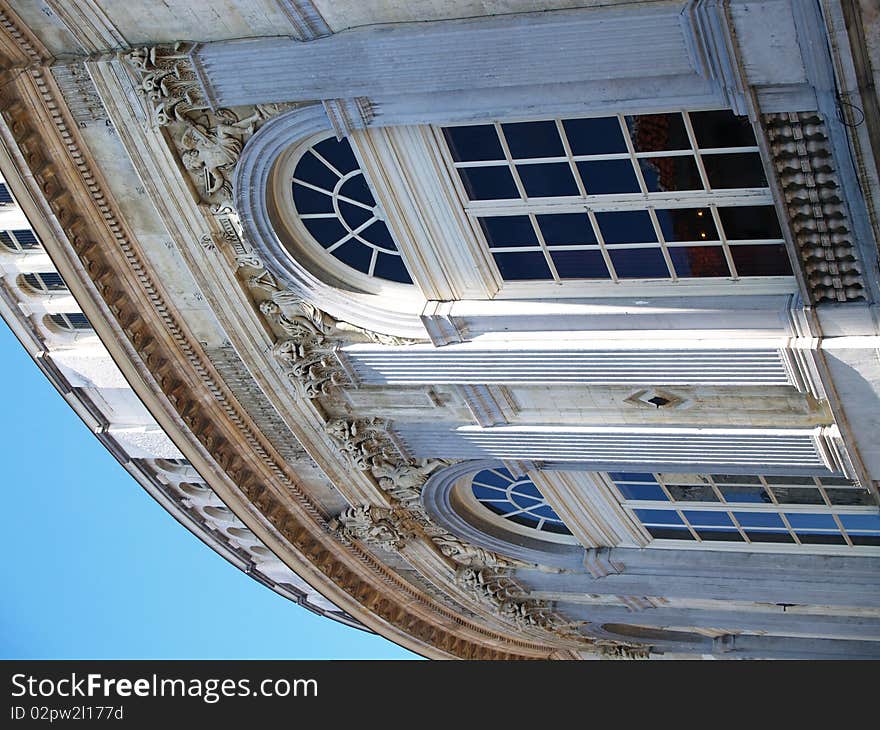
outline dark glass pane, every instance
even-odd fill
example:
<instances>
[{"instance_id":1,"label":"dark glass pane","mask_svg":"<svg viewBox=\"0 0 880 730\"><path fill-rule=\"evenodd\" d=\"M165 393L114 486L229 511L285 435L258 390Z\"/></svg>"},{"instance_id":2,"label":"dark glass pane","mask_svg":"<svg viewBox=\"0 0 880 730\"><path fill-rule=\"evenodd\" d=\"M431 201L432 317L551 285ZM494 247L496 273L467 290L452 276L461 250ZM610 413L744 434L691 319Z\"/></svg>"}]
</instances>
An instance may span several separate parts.
<instances>
[{"instance_id":1,"label":"dark glass pane","mask_svg":"<svg viewBox=\"0 0 880 730\"><path fill-rule=\"evenodd\" d=\"M473 478L473 482L486 484L506 489L513 480L509 472L505 469L490 470L486 469L477 473Z\"/></svg>"},{"instance_id":2,"label":"dark glass pane","mask_svg":"<svg viewBox=\"0 0 880 730\"><path fill-rule=\"evenodd\" d=\"M677 275L682 278L697 277L722 277L731 276L723 250L720 246L707 246L705 247L670 247L668 251Z\"/></svg>"},{"instance_id":3,"label":"dark glass pane","mask_svg":"<svg viewBox=\"0 0 880 730\"><path fill-rule=\"evenodd\" d=\"M536 528L538 523L537 519L527 514L520 514L505 516L508 520L527 527Z\"/></svg>"},{"instance_id":4,"label":"dark glass pane","mask_svg":"<svg viewBox=\"0 0 880 730\"><path fill-rule=\"evenodd\" d=\"M346 138L340 141L334 138L329 138L313 146L321 155L343 175L359 168L359 165L354 155L349 142Z\"/></svg>"},{"instance_id":5,"label":"dark glass pane","mask_svg":"<svg viewBox=\"0 0 880 730\"><path fill-rule=\"evenodd\" d=\"M730 240L748 240L781 239L782 235L775 210L772 206L745 206L741 207L718 208L718 211L726 237Z\"/></svg>"},{"instance_id":6,"label":"dark glass pane","mask_svg":"<svg viewBox=\"0 0 880 730\"><path fill-rule=\"evenodd\" d=\"M787 532L767 532L747 531L746 534L751 542L762 543L795 543L794 538Z\"/></svg>"},{"instance_id":7,"label":"dark glass pane","mask_svg":"<svg viewBox=\"0 0 880 730\"><path fill-rule=\"evenodd\" d=\"M826 488L826 492L832 504L837 505L874 505L875 501L867 490L858 489L844 489Z\"/></svg>"},{"instance_id":8,"label":"dark glass pane","mask_svg":"<svg viewBox=\"0 0 880 730\"><path fill-rule=\"evenodd\" d=\"M754 527L771 528L783 530L786 529L781 517L777 513L769 512L742 512L736 511L734 515L738 522L744 527Z\"/></svg>"},{"instance_id":9,"label":"dark glass pane","mask_svg":"<svg viewBox=\"0 0 880 730\"><path fill-rule=\"evenodd\" d=\"M538 246L538 240L528 215L518 215L516 216L502 216L482 217L478 219L489 246L494 247L525 246Z\"/></svg>"},{"instance_id":10,"label":"dark glass pane","mask_svg":"<svg viewBox=\"0 0 880 730\"><path fill-rule=\"evenodd\" d=\"M648 249L616 249L608 251L618 277L622 279L633 278L669 278L669 273L660 248L650 248Z\"/></svg>"},{"instance_id":11,"label":"dark glass pane","mask_svg":"<svg viewBox=\"0 0 880 730\"><path fill-rule=\"evenodd\" d=\"M296 209L300 215L322 213L334 213L333 207L332 198L329 194L322 193L296 183L293 183L293 196Z\"/></svg>"},{"instance_id":12,"label":"dark glass pane","mask_svg":"<svg viewBox=\"0 0 880 730\"><path fill-rule=\"evenodd\" d=\"M692 155L659 158L640 158L639 163L648 192L662 192L703 190L704 188L695 159Z\"/></svg>"},{"instance_id":13,"label":"dark glass pane","mask_svg":"<svg viewBox=\"0 0 880 730\"><path fill-rule=\"evenodd\" d=\"M572 535L572 533L564 524L558 523L549 522L545 522L541 529L543 531L552 533L557 534L568 535Z\"/></svg>"},{"instance_id":14,"label":"dark glass pane","mask_svg":"<svg viewBox=\"0 0 880 730\"><path fill-rule=\"evenodd\" d=\"M854 545L863 546L880 546L880 535L860 535L849 533L850 539Z\"/></svg>"},{"instance_id":15,"label":"dark glass pane","mask_svg":"<svg viewBox=\"0 0 880 730\"><path fill-rule=\"evenodd\" d=\"M687 208L685 209L664 209L656 210L657 217L666 242L687 242L716 241L720 240L710 209L700 208Z\"/></svg>"},{"instance_id":16,"label":"dark glass pane","mask_svg":"<svg viewBox=\"0 0 880 730\"><path fill-rule=\"evenodd\" d=\"M634 117L627 117L627 123L632 141L636 152L653 152L657 151L690 149L691 147L683 120L680 113L645 115Z\"/></svg>"},{"instance_id":17,"label":"dark glass pane","mask_svg":"<svg viewBox=\"0 0 880 730\"><path fill-rule=\"evenodd\" d=\"M730 530L710 530L702 529L696 531L701 540L706 541L720 541L743 542L744 540L738 531Z\"/></svg>"},{"instance_id":18,"label":"dark glass pane","mask_svg":"<svg viewBox=\"0 0 880 730\"><path fill-rule=\"evenodd\" d=\"M625 499L634 500L659 501L668 501L667 497L660 486L656 484L616 484Z\"/></svg>"},{"instance_id":19,"label":"dark glass pane","mask_svg":"<svg viewBox=\"0 0 880 730\"><path fill-rule=\"evenodd\" d=\"M667 488L674 501L705 502L717 502L718 500L711 486L702 484L700 485L685 485L667 484Z\"/></svg>"},{"instance_id":20,"label":"dark glass pane","mask_svg":"<svg viewBox=\"0 0 880 730\"><path fill-rule=\"evenodd\" d=\"M456 162L498 160L506 159L496 131L493 125L475 125L473 126L445 127L443 133L453 158Z\"/></svg>"},{"instance_id":21,"label":"dark glass pane","mask_svg":"<svg viewBox=\"0 0 880 730\"><path fill-rule=\"evenodd\" d=\"M791 270L788 255L784 245L778 244L774 245L757 245L731 246L731 253L739 276L760 276L791 275Z\"/></svg>"},{"instance_id":22,"label":"dark glass pane","mask_svg":"<svg viewBox=\"0 0 880 730\"><path fill-rule=\"evenodd\" d=\"M391 251L396 251L397 248L386 225L383 221L376 221L358 234L366 240L381 248Z\"/></svg>"},{"instance_id":23,"label":"dark glass pane","mask_svg":"<svg viewBox=\"0 0 880 730\"><path fill-rule=\"evenodd\" d=\"M695 540L690 531L685 528L677 528L653 527L646 528L651 536L656 539Z\"/></svg>"},{"instance_id":24,"label":"dark glass pane","mask_svg":"<svg viewBox=\"0 0 880 730\"><path fill-rule=\"evenodd\" d=\"M632 164L629 160L600 160L587 162L577 162L577 167L584 183L588 195L597 195L627 193L636 193L641 192L634 172Z\"/></svg>"},{"instance_id":25,"label":"dark glass pane","mask_svg":"<svg viewBox=\"0 0 880 730\"><path fill-rule=\"evenodd\" d=\"M853 486L853 482L845 477L827 477L823 476L821 479L822 484L826 486Z\"/></svg>"},{"instance_id":26,"label":"dark glass pane","mask_svg":"<svg viewBox=\"0 0 880 730\"><path fill-rule=\"evenodd\" d=\"M760 155L756 153L743 153L739 154L706 154L701 157L708 176L709 182L713 189L756 188L767 188L767 183L762 167Z\"/></svg>"},{"instance_id":27,"label":"dark glass pane","mask_svg":"<svg viewBox=\"0 0 880 730\"><path fill-rule=\"evenodd\" d=\"M806 544L823 544L846 545L846 540L838 533L804 533L798 532L797 534L801 543Z\"/></svg>"},{"instance_id":28,"label":"dark glass pane","mask_svg":"<svg viewBox=\"0 0 880 730\"><path fill-rule=\"evenodd\" d=\"M759 485L760 481L759 477L750 475L721 475L713 474L712 477L716 484L728 484L749 485L747 484Z\"/></svg>"},{"instance_id":29,"label":"dark glass pane","mask_svg":"<svg viewBox=\"0 0 880 730\"><path fill-rule=\"evenodd\" d=\"M574 251L556 250L551 251L551 257L561 279L586 278L597 278L608 279L610 275L601 252L597 250L578 250Z\"/></svg>"},{"instance_id":30,"label":"dark glass pane","mask_svg":"<svg viewBox=\"0 0 880 730\"><path fill-rule=\"evenodd\" d=\"M778 503L785 504L824 504L824 500L818 490L814 488L786 487L773 487L773 492Z\"/></svg>"},{"instance_id":31,"label":"dark glass pane","mask_svg":"<svg viewBox=\"0 0 880 730\"><path fill-rule=\"evenodd\" d=\"M374 276L388 280L406 284L411 284L412 280L400 256L391 254L379 253L374 270Z\"/></svg>"},{"instance_id":32,"label":"dark glass pane","mask_svg":"<svg viewBox=\"0 0 880 730\"><path fill-rule=\"evenodd\" d=\"M684 525L683 521L675 511L669 510L641 509L636 509L635 512L639 519L646 524L675 525Z\"/></svg>"},{"instance_id":33,"label":"dark glass pane","mask_svg":"<svg viewBox=\"0 0 880 730\"><path fill-rule=\"evenodd\" d=\"M374 217L372 210L368 210L342 201L338 202L341 217L345 223L351 230L355 230L372 218Z\"/></svg>"},{"instance_id":34,"label":"dark glass pane","mask_svg":"<svg viewBox=\"0 0 880 730\"><path fill-rule=\"evenodd\" d=\"M13 199L6 185L0 182L0 203L12 203Z\"/></svg>"},{"instance_id":35,"label":"dark glass pane","mask_svg":"<svg viewBox=\"0 0 880 730\"><path fill-rule=\"evenodd\" d=\"M699 148L742 147L756 145L751 125L747 117L738 117L728 110L722 111L690 112L690 118Z\"/></svg>"},{"instance_id":36,"label":"dark glass pane","mask_svg":"<svg viewBox=\"0 0 880 730\"><path fill-rule=\"evenodd\" d=\"M553 278L542 252L524 252L522 253L493 253L493 257L504 280L545 280Z\"/></svg>"},{"instance_id":37,"label":"dark glass pane","mask_svg":"<svg viewBox=\"0 0 880 730\"><path fill-rule=\"evenodd\" d=\"M313 154L307 151L300 160L295 168L294 177L297 179L327 190L333 191L340 178Z\"/></svg>"},{"instance_id":38,"label":"dark glass pane","mask_svg":"<svg viewBox=\"0 0 880 730\"><path fill-rule=\"evenodd\" d=\"M38 246L39 242L34 233L30 230L24 229L22 230L13 230L12 233L22 248L34 248Z\"/></svg>"},{"instance_id":39,"label":"dark glass pane","mask_svg":"<svg viewBox=\"0 0 880 730\"><path fill-rule=\"evenodd\" d=\"M618 119L614 116L604 118L580 119L568 119L563 121L563 126L571 148L574 155L583 155L625 153L627 149Z\"/></svg>"},{"instance_id":40,"label":"dark glass pane","mask_svg":"<svg viewBox=\"0 0 880 730\"><path fill-rule=\"evenodd\" d=\"M791 513L785 513L786 518L793 529L804 529L809 530L822 529L839 530L833 516L829 514Z\"/></svg>"},{"instance_id":41,"label":"dark glass pane","mask_svg":"<svg viewBox=\"0 0 880 730\"><path fill-rule=\"evenodd\" d=\"M516 199L520 197L508 166L492 166L494 167L460 168L459 173L469 198L473 200L509 199Z\"/></svg>"},{"instance_id":42,"label":"dark glass pane","mask_svg":"<svg viewBox=\"0 0 880 730\"><path fill-rule=\"evenodd\" d=\"M880 532L880 514L874 513L872 514L842 515L839 516L845 529L849 532Z\"/></svg>"},{"instance_id":43,"label":"dark glass pane","mask_svg":"<svg viewBox=\"0 0 880 730\"><path fill-rule=\"evenodd\" d=\"M770 475L765 477L765 481L772 486L773 485L792 485L807 486L812 487L816 485L812 476L805 475L791 476L780 476Z\"/></svg>"},{"instance_id":44,"label":"dark glass pane","mask_svg":"<svg viewBox=\"0 0 880 730\"><path fill-rule=\"evenodd\" d=\"M343 262L361 272L366 273L369 271L369 265L372 257L373 249L357 240L350 240L333 250L333 255Z\"/></svg>"},{"instance_id":45,"label":"dark glass pane","mask_svg":"<svg viewBox=\"0 0 880 730\"><path fill-rule=\"evenodd\" d=\"M588 216L584 213L571 213L568 214L538 215L537 219L545 242L548 246L593 244L597 241Z\"/></svg>"},{"instance_id":46,"label":"dark glass pane","mask_svg":"<svg viewBox=\"0 0 880 730\"><path fill-rule=\"evenodd\" d=\"M708 527L733 527L733 522L728 513L724 512L708 511L701 511L685 510L684 514L689 523L693 526Z\"/></svg>"},{"instance_id":47,"label":"dark glass pane","mask_svg":"<svg viewBox=\"0 0 880 730\"><path fill-rule=\"evenodd\" d=\"M578 189L573 177L568 163L551 163L549 164L518 165L517 170L527 195L531 197L542 197L575 196L579 194Z\"/></svg>"},{"instance_id":48,"label":"dark glass pane","mask_svg":"<svg viewBox=\"0 0 880 730\"><path fill-rule=\"evenodd\" d=\"M512 158L516 159L531 158L554 157L564 156L564 149L555 122L549 121L502 124L502 127Z\"/></svg>"},{"instance_id":49,"label":"dark glass pane","mask_svg":"<svg viewBox=\"0 0 880 730\"><path fill-rule=\"evenodd\" d=\"M340 191L341 195L358 201L370 206L375 206L375 201L363 175L356 175L350 178L341 186Z\"/></svg>"},{"instance_id":50,"label":"dark glass pane","mask_svg":"<svg viewBox=\"0 0 880 730\"><path fill-rule=\"evenodd\" d=\"M613 472L609 474L611 480L618 481L644 482L647 483L656 483L656 479L652 473L629 473Z\"/></svg>"},{"instance_id":51,"label":"dark glass pane","mask_svg":"<svg viewBox=\"0 0 880 730\"><path fill-rule=\"evenodd\" d=\"M321 218L319 219L306 219L302 222L315 240L322 246L326 248L334 244L348 234L348 233L341 223L335 218Z\"/></svg>"},{"instance_id":52,"label":"dark glass pane","mask_svg":"<svg viewBox=\"0 0 880 730\"><path fill-rule=\"evenodd\" d=\"M763 487L734 486L721 485L719 487L726 501L733 503L772 503L770 496Z\"/></svg>"},{"instance_id":53,"label":"dark glass pane","mask_svg":"<svg viewBox=\"0 0 880 730\"><path fill-rule=\"evenodd\" d=\"M647 211L625 211L617 212L596 213L596 216L605 244L657 242L657 239L650 216Z\"/></svg>"}]
</instances>

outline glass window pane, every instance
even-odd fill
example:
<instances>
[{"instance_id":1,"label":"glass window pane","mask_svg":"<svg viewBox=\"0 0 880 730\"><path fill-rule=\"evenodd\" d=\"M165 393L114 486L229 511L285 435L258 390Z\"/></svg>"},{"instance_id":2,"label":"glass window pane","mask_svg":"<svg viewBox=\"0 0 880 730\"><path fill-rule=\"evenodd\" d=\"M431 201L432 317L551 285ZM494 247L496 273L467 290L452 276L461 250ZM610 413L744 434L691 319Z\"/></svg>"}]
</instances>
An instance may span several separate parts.
<instances>
[{"instance_id":1,"label":"glass window pane","mask_svg":"<svg viewBox=\"0 0 880 730\"><path fill-rule=\"evenodd\" d=\"M822 544L847 545L846 541L840 533L812 533L798 532L797 535L801 543L806 544Z\"/></svg>"},{"instance_id":2,"label":"glass window pane","mask_svg":"<svg viewBox=\"0 0 880 730\"><path fill-rule=\"evenodd\" d=\"M669 247L668 251L677 275L682 278L699 277L726 277L731 275L722 246Z\"/></svg>"},{"instance_id":3,"label":"glass window pane","mask_svg":"<svg viewBox=\"0 0 880 730\"><path fill-rule=\"evenodd\" d=\"M312 189L298 183L294 183L292 187L294 202L298 213L302 215L334 212L332 196Z\"/></svg>"},{"instance_id":4,"label":"glass window pane","mask_svg":"<svg viewBox=\"0 0 880 730\"><path fill-rule=\"evenodd\" d=\"M344 175L359 168L360 167L347 139L340 141L334 137L330 137L316 144L313 148L339 172Z\"/></svg>"},{"instance_id":5,"label":"glass window pane","mask_svg":"<svg viewBox=\"0 0 880 730\"><path fill-rule=\"evenodd\" d=\"M454 160L458 162L473 161L504 160L505 156L495 129L493 125L476 125L470 126L445 127L443 133Z\"/></svg>"},{"instance_id":6,"label":"glass window pane","mask_svg":"<svg viewBox=\"0 0 880 730\"><path fill-rule=\"evenodd\" d=\"M411 284L412 280L400 256L398 255L383 253L379 253L375 266L374 275L380 278L406 284Z\"/></svg>"},{"instance_id":7,"label":"glass window pane","mask_svg":"<svg viewBox=\"0 0 880 730\"><path fill-rule=\"evenodd\" d=\"M753 531L747 531L746 534L751 542L764 543L794 543L795 541L792 535L788 532L779 532L765 531L761 532Z\"/></svg>"},{"instance_id":8,"label":"glass window pane","mask_svg":"<svg viewBox=\"0 0 880 730\"><path fill-rule=\"evenodd\" d=\"M716 241L720 240L711 212L708 208L685 208L681 209L657 209L656 213L664 238L668 242L687 242Z\"/></svg>"},{"instance_id":9,"label":"glass window pane","mask_svg":"<svg viewBox=\"0 0 880 730\"><path fill-rule=\"evenodd\" d=\"M311 150L305 153L297 164L294 173L294 178L298 179L329 191L333 191L341 176L332 170L315 156Z\"/></svg>"},{"instance_id":10,"label":"glass window pane","mask_svg":"<svg viewBox=\"0 0 880 730\"><path fill-rule=\"evenodd\" d=\"M691 484L684 485L678 484L667 484L667 488L673 500L689 502L717 502L718 500L713 490L710 485L702 484L703 485Z\"/></svg>"},{"instance_id":11,"label":"glass window pane","mask_svg":"<svg viewBox=\"0 0 880 730\"><path fill-rule=\"evenodd\" d=\"M824 504L824 500L817 488L783 487L773 487L773 493L779 503L786 504Z\"/></svg>"},{"instance_id":12,"label":"glass window pane","mask_svg":"<svg viewBox=\"0 0 880 730\"><path fill-rule=\"evenodd\" d=\"M370 263L372 257L373 249L354 239L351 239L334 250L333 255L344 263L364 273L368 272Z\"/></svg>"},{"instance_id":13,"label":"glass window pane","mask_svg":"<svg viewBox=\"0 0 880 730\"><path fill-rule=\"evenodd\" d=\"M684 525L683 521L675 511L670 510L648 509L636 509L634 511L641 521L646 524L673 525Z\"/></svg>"},{"instance_id":14,"label":"glass window pane","mask_svg":"<svg viewBox=\"0 0 880 730\"><path fill-rule=\"evenodd\" d=\"M606 279L610 278L610 273L600 250L585 250L567 251L563 249L551 250L551 256L559 277L564 279L581 278L597 278Z\"/></svg>"},{"instance_id":15,"label":"glass window pane","mask_svg":"<svg viewBox=\"0 0 880 730\"><path fill-rule=\"evenodd\" d=\"M691 154L684 156L640 158L639 163L646 186L648 192L662 192L704 190L703 185L695 159Z\"/></svg>"},{"instance_id":16,"label":"glass window pane","mask_svg":"<svg viewBox=\"0 0 880 730\"><path fill-rule=\"evenodd\" d=\"M645 115L626 118L632 142L636 152L650 152L670 150L682 150L692 148L680 113L665 114Z\"/></svg>"},{"instance_id":17,"label":"glass window pane","mask_svg":"<svg viewBox=\"0 0 880 730\"><path fill-rule=\"evenodd\" d=\"M619 279L638 278L669 278L669 272L660 248L645 248L643 249L618 249L610 250L609 254L617 275Z\"/></svg>"},{"instance_id":18,"label":"glass window pane","mask_svg":"<svg viewBox=\"0 0 880 730\"><path fill-rule=\"evenodd\" d=\"M699 511L685 510L684 515L688 521L692 526L709 527L734 527L733 523L728 513L724 512L708 511Z\"/></svg>"},{"instance_id":19,"label":"glass window pane","mask_svg":"<svg viewBox=\"0 0 880 730\"><path fill-rule=\"evenodd\" d=\"M517 165L517 171L521 180L527 196L532 197L544 197L577 196L579 192L571 172L571 168L567 162L558 163L523 165Z\"/></svg>"},{"instance_id":20,"label":"glass window pane","mask_svg":"<svg viewBox=\"0 0 880 730\"><path fill-rule=\"evenodd\" d=\"M545 280L553 278L542 252L523 252L521 253L494 253L493 255L502 277L506 280Z\"/></svg>"},{"instance_id":21,"label":"glass window pane","mask_svg":"<svg viewBox=\"0 0 880 730\"><path fill-rule=\"evenodd\" d=\"M744 527L758 527L763 528L786 529L784 524L781 518L778 514L770 512L745 512L735 511L734 515L738 522Z\"/></svg>"},{"instance_id":22,"label":"glass window pane","mask_svg":"<svg viewBox=\"0 0 880 730\"><path fill-rule=\"evenodd\" d=\"M564 156L564 149L555 122L551 121L506 123L502 127L512 158L516 159L531 158L554 157Z\"/></svg>"},{"instance_id":23,"label":"glass window pane","mask_svg":"<svg viewBox=\"0 0 880 730\"><path fill-rule=\"evenodd\" d=\"M537 220L546 244L550 246L596 244L596 238L588 216L584 213L572 213L568 214L538 215Z\"/></svg>"},{"instance_id":24,"label":"glass window pane","mask_svg":"<svg viewBox=\"0 0 880 730\"><path fill-rule=\"evenodd\" d=\"M826 529L835 530L839 529L832 515L828 514L800 513L788 513L784 513L792 528L798 530Z\"/></svg>"},{"instance_id":25,"label":"glass window pane","mask_svg":"<svg viewBox=\"0 0 880 730\"><path fill-rule=\"evenodd\" d=\"M470 200L516 199L520 197L508 166L492 166L489 167L459 168L459 173Z\"/></svg>"},{"instance_id":26,"label":"glass window pane","mask_svg":"<svg viewBox=\"0 0 880 730\"><path fill-rule=\"evenodd\" d=\"M880 533L880 514L874 513L874 514L840 515L840 519L845 529L849 532L876 532Z\"/></svg>"},{"instance_id":27,"label":"glass window pane","mask_svg":"<svg viewBox=\"0 0 880 730\"><path fill-rule=\"evenodd\" d=\"M727 484L750 485L748 484L758 485L761 483L759 477L751 475L718 475L711 475L716 484Z\"/></svg>"},{"instance_id":28,"label":"glass window pane","mask_svg":"<svg viewBox=\"0 0 880 730\"><path fill-rule=\"evenodd\" d=\"M880 546L880 534L856 534L849 532L849 537L854 545L865 546Z\"/></svg>"},{"instance_id":29,"label":"glass window pane","mask_svg":"<svg viewBox=\"0 0 880 730\"><path fill-rule=\"evenodd\" d=\"M718 209L720 219L728 240L748 240L781 239L782 235L775 209L771 206L743 206L739 207L727 207Z\"/></svg>"},{"instance_id":30,"label":"glass window pane","mask_svg":"<svg viewBox=\"0 0 880 730\"><path fill-rule=\"evenodd\" d=\"M323 247L327 248L339 241L349 233L337 218L333 218L303 219L303 224L315 240ZM336 255L336 250L333 251L334 255Z\"/></svg>"},{"instance_id":31,"label":"glass window pane","mask_svg":"<svg viewBox=\"0 0 880 730\"><path fill-rule=\"evenodd\" d=\"M763 487L720 485L719 486L725 501L732 503L772 503L771 497Z\"/></svg>"},{"instance_id":32,"label":"glass window pane","mask_svg":"<svg viewBox=\"0 0 880 730\"><path fill-rule=\"evenodd\" d=\"M568 119L563 121L563 126L573 154L578 155L609 154L624 153L628 151L617 117L586 119Z\"/></svg>"},{"instance_id":33,"label":"glass window pane","mask_svg":"<svg viewBox=\"0 0 880 730\"><path fill-rule=\"evenodd\" d=\"M625 499L634 500L661 501L668 501L668 499L660 486L656 484L616 484Z\"/></svg>"},{"instance_id":34,"label":"glass window pane","mask_svg":"<svg viewBox=\"0 0 880 730\"><path fill-rule=\"evenodd\" d=\"M629 473L613 472L609 474L612 480L617 481L639 482L648 483L656 483L656 479L652 473Z\"/></svg>"},{"instance_id":35,"label":"glass window pane","mask_svg":"<svg viewBox=\"0 0 880 730\"><path fill-rule=\"evenodd\" d=\"M377 220L362 231L359 235L366 240L378 247L390 251L396 251L397 249L385 222Z\"/></svg>"},{"instance_id":36,"label":"glass window pane","mask_svg":"<svg viewBox=\"0 0 880 730\"><path fill-rule=\"evenodd\" d=\"M710 185L715 189L752 188L766 188L767 184L762 165L760 155L756 153L741 153L737 154L702 154L703 163L707 173Z\"/></svg>"},{"instance_id":37,"label":"glass window pane","mask_svg":"<svg viewBox=\"0 0 880 730\"><path fill-rule=\"evenodd\" d=\"M743 538L737 530L730 530L719 528L714 529L698 529L697 533L701 540L706 541L744 542Z\"/></svg>"},{"instance_id":38,"label":"glass window pane","mask_svg":"<svg viewBox=\"0 0 880 730\"><path fill-rule=\"evenodd\" d=\"M539 243L528 215L519 215L517 216L505 216L483 217L478 219L489 246L494 247L529 246L538 246Z\"/></svg>"},{"instance_id":39,"label":"glass window pane","mask_svg":"<svg viewBox=\"0 0 880 730\"><path fill-rule=\"evenodd\" d=\"M689 115L699 148L740 147L755 146L756 142L751 125L747 117L739 117L729 110L717 111L693 112Z\"/></svg>"},{"instance_id":40,"label":"glass window pane","mask_svg":"<svg viewBox=\"0 0 880 730\"><path fill-rule=\"evenodd\" d=\"M739 276L783 276L792 274L787 252L784 245L780 244L772 245L753 245L731 246L731 253Z\"/></svg>"},{"instance_id":41,"label":"glass window pane","mask_svg":"<svg viewBox=\"0 0 880 730\"><path fill-rule=\"evenodd\" d=\"M598 161L578 162L577 167L585 186L588 195L639 193L640 189L630 160L596 160Z\"/></svg>"},{"instance_id":42,"label":"glass window pane","mask_svg":"<svg viewBox=\"0 0 880 730\"><path fill-rule=\"evenodd\" d=\"M657 242L657 238L651 219L647 211L624 211L620 212L611 212L597 213L596 216L605 244Z\"/></svg>"},{"instance_id":43,"label":"glass window pane","mask_svg":"<svg viewBox=\"0 0 880 730\"><path fill-rule=\"evenodd\" d=\"M826 488L826 492L832 504L837 505L865 505L867 506L876 504L873 497L867 490L861 489L857 490L849 489Z\"/></svg>"},{"instance_id":44,"label":"glass window pane","mask_svg":"<svg viewBox=\"0 0 880 730\"><path fill-rule=\"evenodd\" d=\"M685 527L662 527L652 526L647 528L648 532L653 538L658 539L689 540L695 540L690 531Z\"/></svg>"}]
</instances>

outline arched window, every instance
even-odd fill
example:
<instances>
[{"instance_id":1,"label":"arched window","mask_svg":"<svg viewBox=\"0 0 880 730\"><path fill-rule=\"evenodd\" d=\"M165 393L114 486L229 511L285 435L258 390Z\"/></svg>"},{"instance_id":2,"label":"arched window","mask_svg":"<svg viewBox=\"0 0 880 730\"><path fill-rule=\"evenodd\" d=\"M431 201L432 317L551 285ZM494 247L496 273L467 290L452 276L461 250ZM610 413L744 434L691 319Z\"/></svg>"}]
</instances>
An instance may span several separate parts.
<instances>
[{"instance_id":1,"label":"arched window","mask_svg":"<svg viewBox=\"0 0 880 730\"><path fill-rule=\"evenodd\" d=\"M526 477L515 478L507 469L502 468L484 469L474 475L471 485L473 495L479 503L501 517L521 525L541 531L567 535L571 535L570 531L553 509L549 505L534 483Z\"/></svg>"},{"instance_id":2,"label":"arched window","mask_svg":"<svg viewBox=\"0 0 880 730\"><path fill-rule=\"evenodd\" d=\"M327 253L350 268L371 277L404 284L411 284L412 280L406 268L364 174L347 139L338 140L334 137L328 137L305 148L295 165L291 182L295 210L311 238Z\"/></svg>"},{"instance_id":3,"label":"arched window","mask_svg":"<svg viewBox=\"0 0 880 730\"><path fill-rule=\"evenodd\" d=\"M67 291L67 287L62 278L57 272L45 272L43 273L29 273L22 275L22 280L26 286L37 293L44 294L62 291Z\"/></svg>"},{"instance_id":4,"label":"arched window","mask_svg":"<svg viewBox=\"0 0 880 730\"><path fill-rule=\"evenodd\" d=\"M40 243L32 231L23 228L22 230L0 231L0 243L7 249L13 252L18 253L24 251L36 249L40 247Z\"/></svg>"},{"instance_id":5,"label":"arched window","mask_svg":"<svg viewBox=\"0 0 880 730\"><path fill-rule=\"evenodd\" d=\"M48 319L52 325L59 329L66 331L74 331L91 330L92 328L87 318L81 313L58 313L48 315Z\"/></svg>"},{"instance_id":6,"label":"arched window","mask_svg":"<svg viewBox=\"0 0 880 730\"><path fill-rule=\"evenodd\" d=\"M756 141L749 123L726 110L466 125L441 128L446 152L460 200L504 281L630 280L634 279L673 280L713 277L730 279L791 275L790 264Z\"/></svg>"},{"instance_id":7,"label":"arched window","mask_svg":"<svg viewBox=\"0 0 880 730\"><path fill-rule=\"evenodd\" d=\"M646 529L655 540L724 543L863 546L880 546L880 512L875 499L869 491L842 477L783 476L713 475L620 472L607 475L619 494L622 504Z\"/></svg>"}]
</instances>

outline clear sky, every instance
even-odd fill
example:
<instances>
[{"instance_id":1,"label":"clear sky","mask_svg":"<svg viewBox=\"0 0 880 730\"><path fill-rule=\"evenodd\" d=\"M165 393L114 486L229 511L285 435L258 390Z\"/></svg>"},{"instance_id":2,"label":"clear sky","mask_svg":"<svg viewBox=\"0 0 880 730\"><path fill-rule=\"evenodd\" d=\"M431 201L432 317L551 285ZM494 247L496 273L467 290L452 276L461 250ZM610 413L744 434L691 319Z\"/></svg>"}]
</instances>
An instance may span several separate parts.
<instances>
[{"instance_id":1,"label":"clear sky","mask_svg":"<svg viewBox=\"0 0 880 730\"><path fill-rule=\"evenodd\" d=\"M415 658L413 654L380 637L318 617L252 580L211 550L165 512L104 449L46 379L0 319L0 382L5 383L0 429L3 458L3 519L0 531L0 658L115 658L368 659Z\"/></svg>"}]
</instances>

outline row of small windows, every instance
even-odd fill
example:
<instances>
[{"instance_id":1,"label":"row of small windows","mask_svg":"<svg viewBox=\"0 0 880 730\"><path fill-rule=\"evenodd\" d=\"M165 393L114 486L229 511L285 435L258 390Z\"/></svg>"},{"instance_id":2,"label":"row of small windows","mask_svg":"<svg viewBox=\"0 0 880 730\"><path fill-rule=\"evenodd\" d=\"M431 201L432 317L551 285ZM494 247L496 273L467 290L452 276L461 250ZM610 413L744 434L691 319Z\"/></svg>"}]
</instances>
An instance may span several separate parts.
<instances>
[{"instance_id":1,"label":"row of small windows","mask_svg":"<svg viewBox=\"0 0 880 730\"><path fill-rule=\"evenodd\" d=\"M458 176L465 208L484 239L504 280L629 279L765 276L792 274L755 138L748 122L727 111L714 111L528 122L484 124L446 127L442 131Z\"/></svg>"},{"instance_id":2,"label":"row of small windows","mask_svg":"<svg viewBox=\"0 0 880 730\"><path fill-rule=\"evenodd\" d=\"M842 477L710 475L647 473L610 473L610 477L619 492L623 504L644 526L654 539L703 542L815 544L853 546L880 545L880 511L874 498L869 491Z\"/></svg>"}]
</instances>

